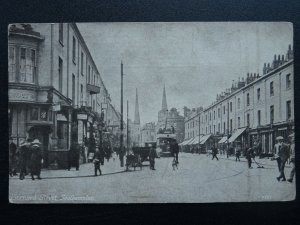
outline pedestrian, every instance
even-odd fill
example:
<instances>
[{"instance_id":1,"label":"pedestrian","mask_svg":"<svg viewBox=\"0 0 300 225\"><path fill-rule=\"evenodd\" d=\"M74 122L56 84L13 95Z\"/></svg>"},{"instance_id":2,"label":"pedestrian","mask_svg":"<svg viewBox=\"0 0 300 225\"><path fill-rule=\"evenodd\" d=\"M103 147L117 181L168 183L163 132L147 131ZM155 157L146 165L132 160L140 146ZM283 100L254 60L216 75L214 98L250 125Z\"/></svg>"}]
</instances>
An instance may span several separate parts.
<instances>
[{"instance_id":1,"label":"pedestrian","mask_svg":"<svg viewBox=\"0 0 300 225\"><path fill-rule=\"evenodd\" d=\"M282 178L282 181L286 181L285 175L284 173L285 165L289 157L289 145L285 143L284 144L284 139L282 139L281 147L279 149L278 156L279 156L281 161L280 168L280 173L279 177L276 178L279 182Z\"/></svg>"},{"instance_id":2,"label":"pedestrian","mask_svg":"<svg viewBox=\"0 0 300 225\"><path fill-rule=\"evenodd\" d=\"M68 153L68 169L70 172L71 167L75 167L78 172L79 169L79 164L80 152L80 148L81 148L79 144L75 141L73 141L70 147L70 149Z\"/></svg>"},{"instance_id":3,"label":"pedestrian","mask_svg":"<svg viewBox=\"0 0 300 225\"><path fill-rule=\"evenodd\" d=\"M124 147L120 148L119 152L120 166L123 167L124 167L124 157L126 150L125 152L125 147L123 146Z\"/></svg>"},{"instance_id":4,"label":"pedestrian","mask_svg":"<svg viewBox=\"0 0 300 225\"><path fill-rule=\"evenodd\" d=\"M280 136L276 138L276 142L277 142L274 146L274 158L277 162L278 167L278 171L280 172L281 164L281 158L279 156L279 154L278 154L281 148L282 144L283 137Z\"/></svg>"},{"instance_id":5,"label":"pedestrian","mask_svg":"<svg viewBox=\"0 0 300 225\"><path fill-rule=\"evenodd\" d=\"M178 161L179 147L179 146L176 140L174 140L171 145L172 148L172 152L174 159L175 157L176 163L180 163Z\"/></svg>"},{"instance_id":6,"label":"pedestrian","mask_svg":"<svg viewBox=\"0 0 300 225\"><path fill-rule=\"evenodd\" d=\"M12 178L15 175L17 175L17 164L16 160L17 152L17 147L12 138L10 138L9 141L9 174Z\"/></svg>"},{"instance_id":7,"label":"pedestrian","mask_svg":"<svg viewBox=\"0 0 300 225\"><path fill-rule=\"evenodd\" d=\"M293 180L295 173L295 146L294 133L290 135L289 136L291 142L290 147L290 163L292 168L291 170L289 179L286 180L291 183L293 182Z\"/></svg>"},{"instance_id":8,"label":"pedestrian","mask_svg":"<svg viewBox=\"0 0 300 225\"><path fill-rule=\"evenodd\" d=\"M99 174L102 175L102 173L100 167L101 159L101 155L99 149L96 149L96 151L94 155L93 160L94 166L95 176L97 176L97 172L99 171Z\"/></svg>"},{"instance_id":9,"label":"pedestrian","mask_svg":"<svg viewBox=\"0 0 300 225\"><path fill-rule=\"evenodd\" d=\"M152 147L150 148L149 157L150 165L150 169L155 170L155 158L158 157L156 151L154 147Z\"/></svg>"},{"instance_id":10,"label":"pedestrian","mask_svg":"<svg viewBox=\"0 0 300 225\"><path fill-rule=\"evenodd\" d=\"M218 152L218 150L216 145L217 144L213 145L212 150L212 161L215 157L218 161L219 160L217 156Z\"/></svg>"},{"instance_id":11,"label":"pedestrian","mask_svg":"<svg viewBox=\"0 0 300 225\"><path fill-rule=\"evenodd\" d=\"M34 176L36 175L39 180L41 179L40 174L41 174L42 162L43 158L42 157L42 151L40 146L41 144L38 139L34 139L34 141L32 142L30 147L32 152L31 155L30 164L32 165L30 166L31 178L33 180L35 180Z\"/></svg>"},{"instance_id":12,"label":"pedestrian","mask_svg":"<svg viewBox=\"0 0 300 225\"><path fill-rule=\"evenodd\" d=\"M251 167L252 163L252 158L254 157L253 153L253 149L247 146L249 145L246 145L246 146L246 157L248 164L248 168L251 169L252 169L252 165Z\"/></svg>"},{"instance_id":13,"label":"pedestrian","mask_svg":"<svg viewBox=\"0 0 300 225\"><path fill-rule=\"evenodd\" d=\"M235 151L236 161L240 161L241 150L240 146L237 146Z\"/></svg>"},{"instance_id":14,"label":"pedestrian","mask_svg":"<svg viewBox=\"0 0 300 225\"><path fill-rule=\"evenodd\" d=\"M23 140L25 141L21 144L18 152L19 156L19 164L20 172L19 179L22 180L24 179L27 174L27 162L29 162L28 158L30 145L31 144L28 140Z\"/></svg>"}]
</instances>

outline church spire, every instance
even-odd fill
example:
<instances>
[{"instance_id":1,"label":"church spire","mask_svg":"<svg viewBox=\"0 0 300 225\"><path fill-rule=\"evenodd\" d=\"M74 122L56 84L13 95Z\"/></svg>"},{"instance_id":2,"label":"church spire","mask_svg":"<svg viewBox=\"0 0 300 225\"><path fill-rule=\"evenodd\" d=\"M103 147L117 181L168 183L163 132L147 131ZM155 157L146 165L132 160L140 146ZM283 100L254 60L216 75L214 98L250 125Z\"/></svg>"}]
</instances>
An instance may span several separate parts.
<instances>
[{"instance_id":1,"label":"church spire","mask_svg":"<svg viewBox=\"0 0 300 225\"><path fill-rule=\"evenodd\" d=\"M135 108L135 112L134 123L136 124L140 124L140 119L139 110L138 95L137 88L136 91L136 97Z\"/></svg>"},{"instance_id":2,"label":"church spire","mask_svg":"<svg viewBox=\"0 0 300 225\"><path fill-rule=\"evenodd\" d=\"M166 97L165 84L164 85L163 91L162 106L162 110L168 110Z\"/></svg>"}]
</instances>

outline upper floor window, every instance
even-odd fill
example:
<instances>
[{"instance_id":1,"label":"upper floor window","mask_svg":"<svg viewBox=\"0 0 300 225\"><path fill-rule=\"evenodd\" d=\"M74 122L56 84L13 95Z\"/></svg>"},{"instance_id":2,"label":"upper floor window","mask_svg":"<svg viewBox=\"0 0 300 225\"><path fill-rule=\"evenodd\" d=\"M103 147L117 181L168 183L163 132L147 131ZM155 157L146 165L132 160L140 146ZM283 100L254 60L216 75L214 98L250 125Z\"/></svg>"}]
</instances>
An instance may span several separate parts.
<instances>
[{"instance_id":1,"label":"upper floor window","mask_svg":"<svg viewBox=\"0 0 300 225\"><path fill-rule=\"evenodd\" d=\"M270 123L273 124L274 120L274 105L270 106Z\"/></svg>"},{"instance_id":2,"label":"upper floor window","mask_svg":"<svg viewBox=\"0 0 300 225\"><path fill-rule=\"evenodd\" d=\"M36 51L33 49L21 47L20 50L20 60L19 77L19 81L21 82L30 83L34 83L35 76L36 72Z\"/></svg>"},{"instance_id":3,"label":"upper floor window","mask_svg":"<svg viewBox=\"0 0 300 225\"><path fill-rule=\"evenodd\" d=\"M58 68L59 86L59 91L62 92L62 88L63 84L62 86L63 78L63 61L59 56Z\"/></svg>"},{"instance_id":4,"label":"upper floor window","mask_svg":"<svg viewBox=\"0 0 300 225\"><path fill-rule=\"evenodd\" d=\"M214 121L215 119L215 110L214 112Z\"/></svg>"},{"instance_id":5,"label":"upper floor window","mask_svg":"<svg viewBox=\"0 0 300 225\"><path fill-rule=\"evenodd\" d=\"M270 83L270 95L273 96L274 94L274 85L273 81L271 82Z\"/></svg>"},{"instance_id":6,"label":"upper floor window","mask_svg":"<svg viewBox=\"0 0 300 225\"><path fill-rule=\"evenodd\" d=\"M89 85L90 81L90 78L91 68L89 64L88 69L88 77L87 82Z\"/></svg>"},{"instance_id":7,"label":"upper floor window","mask_svg":"<svg viewBox=\"0 0 300 225\"><path fill-rule=\"evenodd\" d=\"M221 115L220 111L220 108L218 108L218 118L220 118L220 113Z\"/></svg>"},{"instance_id":8,"label":"upper floor window","mask_svg":"<svg viewBox=\"0 0 300 225\"><path fill-rule=\"evenodd\" d=\"M76 40L74 36L73 37L73 42L72 55L72 59L75 64L76 64L76 60L75 62L76 58Z\"/></svg>"},{"instance_id":9,"label":"upper floor window","mask_svg":"<svg viewBox=\"0 0 300 225\"><path fill-rule=\"evenodd\" d=\"M16 58L15 48L13 47L9 47L9 51L8 66L9 80L10 82L14 82L15 81L16 71L16 60L15 56Z\"/></svg>"},{"instance_id":10,"label":"upper floor window","mask_svg":"<svg viewBox=\"0 0 300 225\"><path fill-rule=\"evenodd\" d=\"M291 74L287 74L286 77L286 89L289 89L291 86Z\"/></svg>"},{"instance_id":11,"label":"upper floor window","mask_svg":"<svg viewBox=\"0 0 300 225\"><path fill-rule=\"evenodd\" d=\"M223 114L225 114L225 106L223 106Z\"/></svg>"},{"instance_id":12,"label":"upper floor window","mask_svg":"<svg viewBox=\"0 0 300 225\"><path fill-rule=\"evenodd\" d=\"M59 23L59 41L62 45L63 43L63 23Z\"/></svg>"},{"instance_id":13,"label":"upper floor window","mask_svg":"<svg viewBox=\"0 0 300 225\"><path fill-rule=\"evenodd\" d=\"M250 104L250 95L251 94L247 93L247 106L251 105Z\"/></svg>"},{"instance_id":14,"label":"upper floor window","mask_svg":"<svg viewBox=\"0 0 300 225\"><path fill-rule=\"evenodd\" d=\"M261 124L261 112L259 109L257 112L257 121L259 127Z\"/></svg>"},{"instance_id":15,"label":"upper floor window","mask_svg":"<svg viewBox=\"0 0 300 225\"><path fill-rule=\"evenodd\" d=\"M247 126L250 127L250 114L247 114Z\"/></svg>"},{"instance_id":16,"label":"upper floor window","mask_svg":"<svg viewBox=\"0 0 300 225\"><path fill-rule=\"evenodd\" d=\"M230 102L230 112L232 112L232 102Z\"/></svg>"},{"instance_id":17,"label":"upper floor window","mask_svg":"<svg viewBox=\"0 0 300 225\"><path fill-rule=\"evenodd\" d=\"M84 67L83 69L84 65L84 55L82 51L81 53L81 73L83 76Z\"/></svg>"},{"instance_id":18,"label":"upper floor window","mask_svg":"<svg viewBox=\"0 0 300 225\"><path fill-rule=\"evenodd\" d=\"M261 100L260 99L260 88L258 88L257 91L257 101Z\"/></svg>"},{"instance_id":19,"label":"upper floor window","mask_svg":"<svg viewBox=\"0 0 300 225\"><path fill-rule=\"evenodd\" d=\"M286 111L287 119L288 121L291 117L291 101L287 101L286 104Z\"/></svg>"},{"instance_id":20,"label":"upper floor window","mask_svg":"<svg viewBox=\"0 0 300 225\"><path fill-rule=\"evenodd\" d=\"M241 125L240 122L240 117L238 117L238 127L239 129Z\"/></svg>"},{"instance_id":21,"label":"upper floor window","mask_svg":"<svg viewBox=\"0 0 300 225\"><path fill-rule=\"evenodd\" d=\"M240 98L238 98L238 109L240 109Z\"/></svg>"},{"instance_id":22,"label":"upper floor window","mask_svg":"<svg viewBox=\"0 0 300 225\"><path fill-rule=\"evenodd\" d=\"M232 132L233 128L233 123L231 118L230 120L230 132Z\"/></svg>"}]
</instances>

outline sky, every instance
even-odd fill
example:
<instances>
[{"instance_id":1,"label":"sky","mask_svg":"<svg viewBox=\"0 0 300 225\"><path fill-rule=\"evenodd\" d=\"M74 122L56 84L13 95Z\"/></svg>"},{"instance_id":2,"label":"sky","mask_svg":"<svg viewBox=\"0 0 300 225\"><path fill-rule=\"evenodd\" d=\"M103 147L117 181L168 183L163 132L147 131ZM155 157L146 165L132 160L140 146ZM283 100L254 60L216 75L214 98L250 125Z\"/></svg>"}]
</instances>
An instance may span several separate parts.
<instances>
[{"instance_id":1,"label":"sky","mask_svg":"<svg viewBox=\"0 0 300 225\"><path fill-rule=\"evenodd\" d=\"M139 107L141 123L152 122L157 122L158 111L161 109L163 88L165 83L168 108L176 108L183 116L183 107L196 108L201 106L206 107L215 101L217 94L231 87L233 80L237 81L241 77L245 78L248 72L262 74L263 63L272 63L275 54L285 55L289 44L293 44L293 27L291 23L282 22L189 22L162 23L76 23L89 49L107 89L111 96L113 105L120 111L120 65L122 60L124 75L124 112L126 112L126 101L129 100L129 119L134 119L135 96L136 88L138 89Z\"/></svg>"}]
</instances>

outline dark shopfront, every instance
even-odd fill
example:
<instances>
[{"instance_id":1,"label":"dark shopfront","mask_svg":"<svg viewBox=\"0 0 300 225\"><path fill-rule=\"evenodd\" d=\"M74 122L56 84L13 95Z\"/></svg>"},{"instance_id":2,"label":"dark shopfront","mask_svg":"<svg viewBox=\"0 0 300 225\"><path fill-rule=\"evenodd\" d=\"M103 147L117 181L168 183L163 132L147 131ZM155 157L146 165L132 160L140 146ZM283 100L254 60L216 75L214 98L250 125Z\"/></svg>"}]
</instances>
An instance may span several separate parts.
<instances>
[{"instance_id":1,"label":"dark shopfront","mask_svg":"<svg viewBox=\"0 0 300 225\"><path fill-rule=\"evenodd\" d=\"M26 138L37 139L42 143L41 148L43 154L44 162L43 166L48 168L49 137L53 130L53 114L50 104L34 104L20 103L16 104L11 102L9 105L9 134L17 145L18 147Z\"/></svg>"},{"instance_id":2,"label":"dark shopfront","mask_svg":"<svg viewBox=\"0 0 300 225\"><path fill-rule=\"evenodd\" d=\"M274 124L272 125L262 126L255 129L251 129L251 131L249 131L249 145L252 146L256 146L258 142L259 144L259 149L261 157L271 157L273 154L274 146L276 143L276 137L281 136L284 138L285 142L289 142L288 136L292 133L294 132L294 123L292 122L287 122L289 123Z\"/></svg>"}]
</instances>

